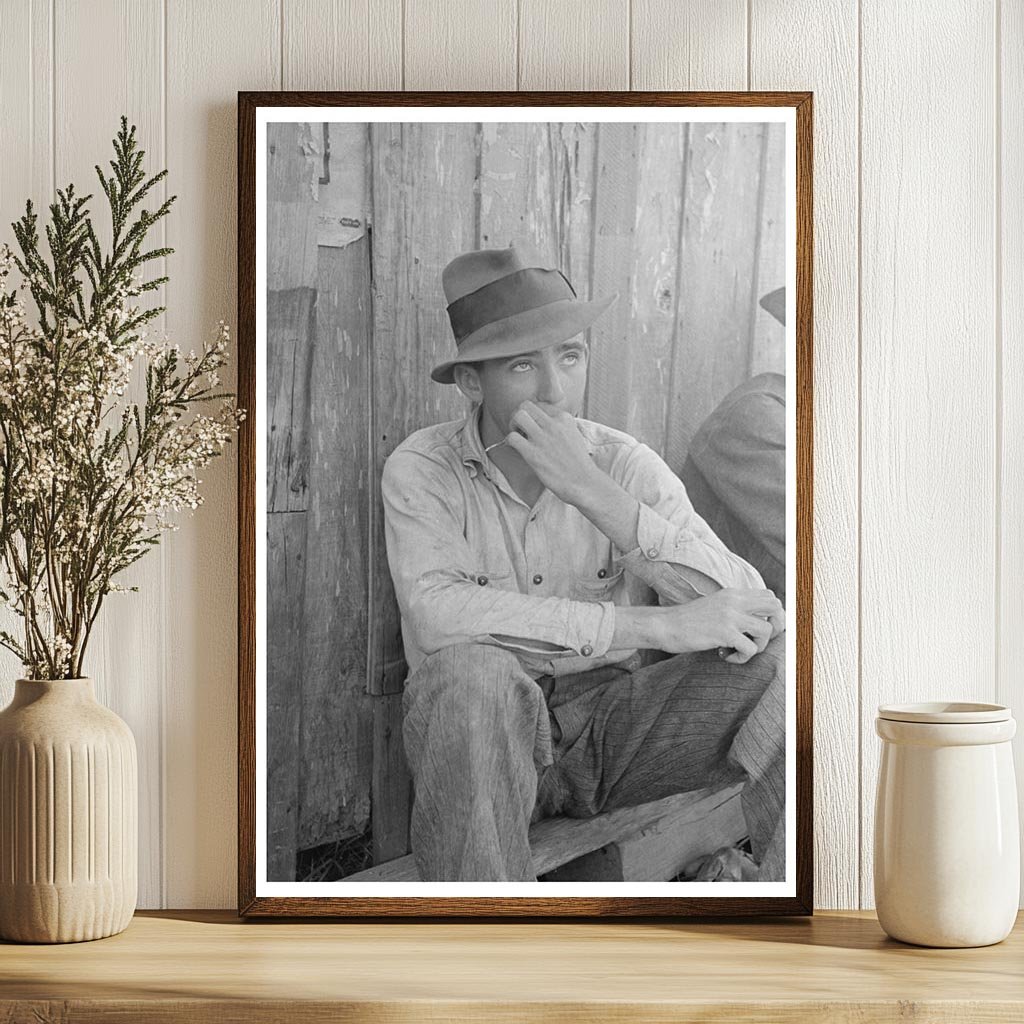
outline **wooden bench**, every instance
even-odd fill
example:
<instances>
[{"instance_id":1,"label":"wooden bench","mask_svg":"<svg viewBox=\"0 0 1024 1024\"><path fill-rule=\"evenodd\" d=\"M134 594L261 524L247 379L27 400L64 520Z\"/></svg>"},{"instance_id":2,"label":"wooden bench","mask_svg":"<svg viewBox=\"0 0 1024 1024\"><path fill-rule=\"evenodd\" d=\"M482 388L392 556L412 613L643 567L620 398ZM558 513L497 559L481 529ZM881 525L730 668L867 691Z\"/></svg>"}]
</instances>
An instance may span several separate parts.
<instances>
[{"instance_id":1,"label":"wooden bench","mask_svg":"<svg viewBox=\"0 0 1024 1024\"><path fill-rule=\"evenodd\" d=\"M741 784L719 790L706 789L672 796L651 803L620 809L586 819L559 817L538 821L529 831L535 869L539 877L549 881L666 881L676 877L687 863L721 846L734 844L748 834L740 800ZM344 881L392 882L420 880L411 854L345 877Z\"/></svg>"}]
</instances>

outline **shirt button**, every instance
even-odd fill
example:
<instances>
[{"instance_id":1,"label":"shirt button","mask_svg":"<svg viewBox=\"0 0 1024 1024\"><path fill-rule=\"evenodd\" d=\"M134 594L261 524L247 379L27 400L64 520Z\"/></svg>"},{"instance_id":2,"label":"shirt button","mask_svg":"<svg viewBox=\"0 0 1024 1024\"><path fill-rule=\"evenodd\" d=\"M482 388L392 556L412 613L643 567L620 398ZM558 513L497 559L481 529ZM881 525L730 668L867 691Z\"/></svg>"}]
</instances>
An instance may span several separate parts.
<instances>
[{"instance_id":1,"label":"shirt button","mask_svg":"<svg viewBox=\"0 0 1024 1024\"><path fill-rule=\"evenodd\" d=\"M587 644L581 648L581 654L586 657L592 656L593 649L591 645Z\"/></svg>"},{"instance_id":2,"label":"shirt button","mask_svg":"<svg viewBox=\"0 0 1024 1024\"><path fill-rule=\"evenodd\" d=\"M603 569L600 569L597 574L599 578L604 579L607 575L607 570Z\"/></svg>"},{"instance_id":3,"label":"shirt button","mask_svg":"<svg viewBox=\"0 0 1024 1024\"><path fill-rule=\"evenodd\" d=\"M660 551L656 548L652 547L647 550L647 554L650 559L655 559L658 555Z\"/></svg>"},{"instance_id":4,"label":"shirt button","mask_svg":"<svg viewBox=\"0 0 1024 1024\"><path fill-rule=\"evenodd\" d=\"M543 577L540 573L533 576L533 582L536 586L543 582Z\"/></svg>"},{"instance_id":5,"label":"shirt button","mask_svg":"<svg viewBox=\"0 0 1024 1024\"><path fill-rule=\"evenodd\" d=\"M488 583L488 577L484 575L479 576L477 581L479 585L483 586Z\"/></svg>"}]
</instances>

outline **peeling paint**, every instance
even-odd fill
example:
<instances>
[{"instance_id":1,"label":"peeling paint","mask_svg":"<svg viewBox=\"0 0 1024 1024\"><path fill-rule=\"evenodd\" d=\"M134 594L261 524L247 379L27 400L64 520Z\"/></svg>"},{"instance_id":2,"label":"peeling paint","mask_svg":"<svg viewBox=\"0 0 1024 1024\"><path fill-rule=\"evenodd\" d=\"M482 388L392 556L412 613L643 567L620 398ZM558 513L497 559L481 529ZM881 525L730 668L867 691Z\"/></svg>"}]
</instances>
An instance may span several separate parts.
<instances>
[{"instance_id":1,"label":"peeling paint","mask_svg":"<svg viewBox=\"0 0 1024 1024\"><path fill-rule=\"evenodd\" d=\"M366 206L365 158L366 134L363 125L343 123L329 123L318 127L326 134L329 158L329 172L319 194L320 209L317 220L317 245L335 248L344 248L363 237L368 221Z\"/></svg>"},{"instance_id":2,"label":"peeling paint","mask_svg":"<svg viewBox=\"0 0 1024 1024\"><path fill-rule=\"evenodd\" d=\"M310 197L314 202L319 200L320 159L322 152L316 141L313 132L313 125L304 122L300 127L299 150L305 159L305 166L303 170L303 181L309 190Z\"/></svg>"}]
</instances>

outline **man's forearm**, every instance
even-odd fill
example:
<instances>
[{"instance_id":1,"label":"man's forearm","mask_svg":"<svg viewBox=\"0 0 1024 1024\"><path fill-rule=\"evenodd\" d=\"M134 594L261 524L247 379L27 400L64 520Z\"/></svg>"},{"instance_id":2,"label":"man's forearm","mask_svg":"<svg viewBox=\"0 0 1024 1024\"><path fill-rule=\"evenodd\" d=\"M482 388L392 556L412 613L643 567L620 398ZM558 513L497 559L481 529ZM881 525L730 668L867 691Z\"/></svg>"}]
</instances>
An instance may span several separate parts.
<instances>
[{"instance_id":1,"label":"man's forearm","mask_svg":"<svg viewBox=\"0 0 1024 1024\"><path fill-rule=\"evenodd\" d=\"M638 547L638 528L640 509L639 502L607 474L594 466L595 471L586 489L574 496L573 504L623 553L629 553ZM689 582L698 593L707 594L720 589L720 584L708 575L692 567L686 567L685 572Z\"/></svg>"},{"instance_id":2,"label":"man's forearm","mask_svg":"<svg viewBox=\"0 0 1024 1024\"><path fill-rule=\"evenodd\" d=\"M637 547L637 529L640 509L639 502L619 484L595 465L587 487L574 495L572 503L621 551L627 552Z\"/></svg>"},{"instance_id":3,"label":"man's forearm","mask_svg":"<svg viewBox=\"0 0 1024 1024\"><path fill-rule=\"evenodd\" d=\"M666 609L649 606L618 606L615 610L615 626L611 646L612 650L633 648L663 650L665 643Z\"/></svg>"},{"instance_id":4,"label":"man's forearm","mask_svg":"<svg viewBox=\"0 0 1024 1024\"><path fill-rule=\"evenodd\" d=\"M578 601L556 596L527 595L469 581L469 575L460 570L435 570L422 574L415 580L404 579L400 567L396 575L396 590L403 619L411 626L419 648L428 652L463 643L496 642L535 654L601 656L610 648L615 616L612 608L599 602Z\"/></svg>"}]
</instances>

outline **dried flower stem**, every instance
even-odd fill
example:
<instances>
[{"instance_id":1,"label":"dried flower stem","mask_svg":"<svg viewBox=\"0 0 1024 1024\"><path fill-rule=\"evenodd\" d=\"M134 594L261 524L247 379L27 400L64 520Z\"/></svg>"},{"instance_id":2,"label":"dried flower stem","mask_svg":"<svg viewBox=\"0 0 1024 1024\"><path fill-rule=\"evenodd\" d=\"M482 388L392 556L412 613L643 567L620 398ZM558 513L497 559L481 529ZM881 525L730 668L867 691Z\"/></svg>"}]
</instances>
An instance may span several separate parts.
<instances>
[{"instance_id":1,"label":"dried flower stem","mask_svg":"<svg viewBox=\"0 0 1024 1024\"><path fill-rule=\"evenodd\" d=\"M144 263L171 254L170 248L142 250L147 231L171 209L173 195L152 212L136 207L167 170L146 179L132 128L122 116L110 178L95 167L110 209L113 231L109 253L100 248L86 204L92 196L76 197L73 184L57 194L45 232L50 258L42 256L33 204L13 226L21 256L0 245L0 556L5 578L0 597L23 622L21 638L0 629L0 645L18 655L32 679L80 677L89 639L106 594L126 590L112 580L158 542L162 531L178 528L168 514L200 505L197 471L221 453L245 415L230 392L217 392L218 371L227 361L228 327L221 321L215 340L183 357L177 345L147 340L145 325L165 310L161 307L142 310L132 300L168 281L165 276L144 282ZM123 399L136 363L145 365L146 399L142 405ZM37 324L30 325L20 292L28 289L35 303ZM217 414L191 413L196 405L218 399ZM6 281L15 267L25 279L17 290Z\"/></svg>"}]
</instances>

